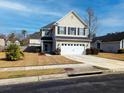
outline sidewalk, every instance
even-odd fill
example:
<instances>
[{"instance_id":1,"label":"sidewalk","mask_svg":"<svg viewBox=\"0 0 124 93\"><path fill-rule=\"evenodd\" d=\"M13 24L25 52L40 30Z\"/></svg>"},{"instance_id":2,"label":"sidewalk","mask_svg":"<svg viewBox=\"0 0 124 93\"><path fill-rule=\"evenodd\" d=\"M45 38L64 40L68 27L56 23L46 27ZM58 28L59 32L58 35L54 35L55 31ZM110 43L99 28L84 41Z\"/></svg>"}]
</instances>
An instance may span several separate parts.
<instances>
[{"instance_id":1,"label":"sidewalk","mask_svg":"<svg viewBox=\"0 0 124 93\"><path fill-rule=\"evenodd\" d=\"M87 64L82 64L84 63L80 64L72 64L58 65L54 65L40 66L34 66L22 67L18 67L4 68L0 68L0 71L11 71L24 70L39 70L46 69L59 68L72 68L81 67L85 69L90 68L92 68L92 66Z\"/></svg>"},{"instance_id":2,"label":"sidewalk","mask_svg":"<svg viewBox=\"0 0 124 93\"><path fill-rule=\"evenodd\" d=\"M1 68L0 71L13 71L20 70L24 70L39 69L37 70L41 69L45 69L56 68L66 68L65 71L65 73L61 74L56 74L46 75L38 76L24 77L16 78L4 79L0 79L0 86L6 85L17 84L27 83L34 82L42 81L53 80L60 79L71 78L67 76L73 74L81 74L90 73L103 72L103 70L95 68L92 66L87 64L83 64L83 63L81 64L73 64L61 65L57 65L41 66L26 67L22 67L8 68ZM71 71L66 69L72 69Z\"/></svg>"},{"instance_id":3,"label":"sidewalk","mask_svg":"<svg viewBox=\"0 0 124 93\"><path fill-rule=\"evenodd\" d=\"M85 63L90 65L95 66L102 68L104 68L114 71L124 71L124 61L115 60L103 58L93 56L89 55L84 55L76 56L78 55L72 56L68 55L70 56L65 56L65 57L70 59L73 60Z\"/></svg>"}]
</instances>

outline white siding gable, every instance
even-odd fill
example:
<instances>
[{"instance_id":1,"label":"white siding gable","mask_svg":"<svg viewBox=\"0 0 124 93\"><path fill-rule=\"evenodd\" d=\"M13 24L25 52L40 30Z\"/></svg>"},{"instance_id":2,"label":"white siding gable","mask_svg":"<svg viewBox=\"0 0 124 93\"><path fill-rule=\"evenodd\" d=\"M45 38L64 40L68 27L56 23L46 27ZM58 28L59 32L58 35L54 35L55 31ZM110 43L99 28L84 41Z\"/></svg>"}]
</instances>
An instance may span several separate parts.
<instances>
[{"instance_id":1,"label":"white siding gable","mask_svg":"<svg viewBox=\"0 0 124 93\"><path fill-rule=\"evenodd\" d=\"M66 36L81 37L88 37L89 31L88 33L88 29L86 23L74 12L72 11L70 12L58 21L56 22L55 31L55 35L58 36ZM66 29L66 34L58 34L58 27L66 27L66 28L65 31ZM68 30L70 30L67 28L74 28L76 30L75 34L68 34ZM78 31L79 29L83 29L83 31L84 32L80 33L80 36Z\"/></svg>"},{"instance_id":2,"label":"white siding gable","mask_svg":"<svg viewBox=\"0 0 124 93\"><path fill-rule=\"evenodd\" d=\"M71 27L76 27L85 28L85 23L81 22L81 20L76 16L74 12L71 12L69 13L57 22L58 26L62 26Z\"/></svg>"}]
</instances>

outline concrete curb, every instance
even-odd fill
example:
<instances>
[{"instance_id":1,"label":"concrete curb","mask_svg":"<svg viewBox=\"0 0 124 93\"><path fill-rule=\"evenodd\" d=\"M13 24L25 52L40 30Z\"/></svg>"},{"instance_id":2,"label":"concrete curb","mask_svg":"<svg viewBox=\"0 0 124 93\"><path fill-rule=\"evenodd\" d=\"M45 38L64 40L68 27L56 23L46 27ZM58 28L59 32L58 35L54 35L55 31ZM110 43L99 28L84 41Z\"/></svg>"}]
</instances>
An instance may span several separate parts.
<instances>
[{"instance_id":1,"label":"concrete curb","mask_svg":"<svg viewBox=\"0 0 124 93\"><path fill-rule=\"evenodd\" d=\"M47 81L51 80L66 79L76 78L79 77L77 78L82 77L88 77L101 76L115 74L124 74L124 71L116 71L114 72L109 70L105 70L105 72L104 70L102 74L98 74L84 75L80 76L70 77L69 78L68 73L58 74L47 75L39 76L25 77L18 78L6 79L1 79L0 82L0 86L10 85L19 84L29 83L34 82ZM91 72L92 74L92 71Z\"/></svg>"},{"instance_id":2,"label":"concrete curb","mask_svg":"<svg viewBox=\"0 0 124 93\"><path fill-rule=\"evenodd\" d=\"M0 86L8 85L19 84L27 83L34 82L42 81L53 80L60 79L68 77L66 73L62 74L58 74L48 75L39 76L25 77L18 78L6 79L1 79L0 82Z\"/></svg>"}]
</instances>

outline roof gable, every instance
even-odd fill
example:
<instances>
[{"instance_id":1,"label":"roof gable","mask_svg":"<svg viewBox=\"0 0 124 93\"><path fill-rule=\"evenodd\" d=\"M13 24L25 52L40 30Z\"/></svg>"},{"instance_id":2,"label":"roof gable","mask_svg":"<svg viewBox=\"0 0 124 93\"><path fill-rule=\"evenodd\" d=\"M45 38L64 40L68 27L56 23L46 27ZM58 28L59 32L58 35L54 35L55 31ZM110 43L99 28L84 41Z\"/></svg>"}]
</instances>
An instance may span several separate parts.
<instances>
[{"instance_id":1,"label":"roof gable","mask_svg":"<svg viewBox=\"0 0 124 93\"><path fill-rule=\"evenodd\" d=\"M67 17L68 18L68 20L70 15L73 19L74 16L75 20L77 19L80 23L81 21L81 25L82 23L86 28L87 26L87 25L84 21L84 20L80 18L82 17L79 17L77 13L73 11L70 12L59 20L54 24L56 25L63 21L64 19L65 21Z\"/></svg>"},{"instance_id":2,"label":"roof gable","mask_svg":"<svg viewBox=\"0 0 124 93\"><path fill-rule=\"evenodd\" d=\"M67 18L67 21L65 22L65 24L68 22L68 19L69 17L68 16L73 15L75 19L79 21L76 22L76 24L79 24L79 23L84 26L84 27L87 28L87 25L83 19L81 19L81 17L78 16L78 14L76 12L72 11L67 14L63 17L57 21L52 22L46 25L47 25L42 27L42 29L51 29L54 25L58 25L59 23L66 18ZM67 18L68 17L68 18ZM72 22L73 23L73 22Z\"/></svg>"}]
</instances>

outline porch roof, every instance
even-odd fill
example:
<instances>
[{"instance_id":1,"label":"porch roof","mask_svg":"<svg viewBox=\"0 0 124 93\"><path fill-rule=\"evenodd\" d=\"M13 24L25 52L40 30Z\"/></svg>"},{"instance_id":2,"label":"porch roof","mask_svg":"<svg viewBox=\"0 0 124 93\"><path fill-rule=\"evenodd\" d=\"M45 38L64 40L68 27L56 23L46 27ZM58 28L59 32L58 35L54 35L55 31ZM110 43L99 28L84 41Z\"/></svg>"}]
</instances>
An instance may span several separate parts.
<instances>
[{"instance_id":1,"label":"porch roof","mask_svg":"<svg viewBox=\"0 0 124 93\"><path fill-rule=\"evenodd\" d=\"M42 37L41 40L53 40L53 38L51 37Z\"/></svg>"}]
</instances>

